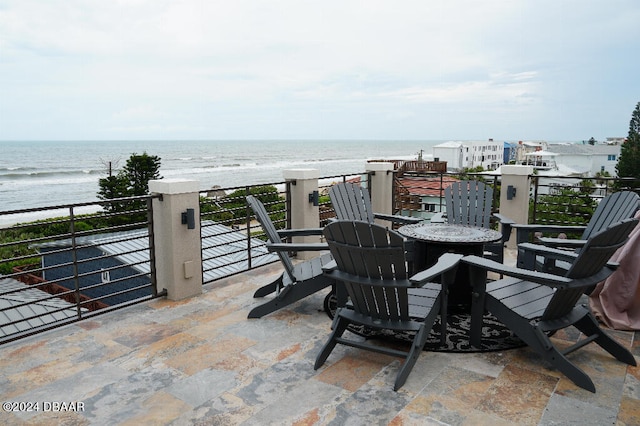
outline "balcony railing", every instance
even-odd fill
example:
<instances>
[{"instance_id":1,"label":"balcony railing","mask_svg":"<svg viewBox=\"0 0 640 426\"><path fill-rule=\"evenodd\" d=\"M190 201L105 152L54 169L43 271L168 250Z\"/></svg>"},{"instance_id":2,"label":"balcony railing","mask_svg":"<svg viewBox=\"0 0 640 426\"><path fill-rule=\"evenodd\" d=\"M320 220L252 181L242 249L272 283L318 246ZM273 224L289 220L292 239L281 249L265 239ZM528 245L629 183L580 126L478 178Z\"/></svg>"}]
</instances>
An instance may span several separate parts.
<instances>
[{"instance_id":1,"label":"balcony railing","mask_svg":"<svg viewBox=\"0 0 640 426\"><path fill-rule=\"evenodd\" d=\"M0 229L0 343L9 341L163 295L164 283L157 283L153 211L154 200L161 196L147 196L79 204L0 212L1 223L24 222ZM264 234L246 204L245 197L248 192L262 199L277 227L291 229L292 181L269 184L218 189L200 193L202 260L203 283L210 284L221 278L240 273L278 260L264 246ZM530 193L530 223L542 223L559 208L565 207L567 217L575 221L588 220L592 211L574 209L578 205L591 206L623 183L627 187L635 187L636 181L605 178L547 178L533 175ZM442 212L444 204L443 190L452 179L482 179L494 188L494 209L499 210L501 182L498 176L478 174L451 174L429 171L422 173L413 171L410 179L418 179L410 189L400 180L394 179L394 212L428 218L429 212ZM328 189L332 184L351 180L359 182L371 191L372 175L365 173L359 175L322 177L318 180L320 226L335 216L328 196ZM576 193L568 204L549 196L568 189ZM27 223L20 219L26 215L35 215L48 218ZM427 193L431 204L426 211L421 193Z\"/></svg>"},{"instance_id":2,"label":"balcony railing","mask_svg":"<svg viewBox=\"0 0 640 426\"><path fill-rule=\"evenodd\" d=\"M625 190L637 191L640 186L640 180L631 178L592 177L548 176L533 175L531 189L531 205L529 211L529 223L534 223L554 225L582 225L588 222L598 202L611 193L616 191Z\"/></svg>"},{"instance_id":3,"label":"balcony railing","mask_svg":"<svg viewBox=\"0 0 640 426\"><path fill-rule=\"evenodd\" d=\"M44 218L33 222L16 224L0 230L0 343L12 340L157 297L155 267L153 259L154 246L151 196L115 199L105 202L53 206L34 209L0 212L4 223L13 216L17 221L25 215L36 214Z\"/></svg>"}]
</instances>

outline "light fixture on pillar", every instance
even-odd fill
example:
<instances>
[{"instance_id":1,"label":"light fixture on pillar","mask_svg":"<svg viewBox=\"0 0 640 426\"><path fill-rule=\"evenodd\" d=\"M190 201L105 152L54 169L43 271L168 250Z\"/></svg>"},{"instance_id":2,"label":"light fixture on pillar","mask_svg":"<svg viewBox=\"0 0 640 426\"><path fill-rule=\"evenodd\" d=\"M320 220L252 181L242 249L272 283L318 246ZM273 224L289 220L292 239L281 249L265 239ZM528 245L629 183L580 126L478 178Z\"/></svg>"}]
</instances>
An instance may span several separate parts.
<instances>
[{"instance_id":1,"label":"light fixture on pillar","mask_svg":"<svg viewBox=\"0 0 640 426\"><path fill-rule=\"evenodd\" d=\"M182 212L181 217L181 223L187 225L187 229L195 229L195 212L193 208L189 208L184 212Z\"/></svg>"},{"instance_id":2,"label":"light fixture on pillar","mask_svg":"<svg viewBox=\"0 0 640 426\"><path fill-rule=\"evenodd\" d=\"M319 192L316 190L312 191L314 192L309 193L308 200L309 198L309 203L312 203L314 207L319 205Z\"/></svg>"}]
</instances>

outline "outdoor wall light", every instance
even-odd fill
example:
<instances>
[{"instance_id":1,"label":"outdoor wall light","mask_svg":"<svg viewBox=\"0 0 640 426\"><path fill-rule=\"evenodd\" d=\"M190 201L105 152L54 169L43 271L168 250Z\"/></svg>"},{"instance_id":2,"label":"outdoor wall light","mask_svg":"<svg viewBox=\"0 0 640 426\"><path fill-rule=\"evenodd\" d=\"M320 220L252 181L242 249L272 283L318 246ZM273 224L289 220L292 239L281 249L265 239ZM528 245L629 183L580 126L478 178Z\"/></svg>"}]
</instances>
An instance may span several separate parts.
<instances>
[{"instance_id":1,"label":"outdoor wall light","mask_svg":"<svg viewBox=\"0 0 640 426\"><path fill-rule=\"evenodd\" d=\"M319 205L319 192L316 190L312 191L314 192L309 193L308 200L309 198L309 203L312 203L314 207Z\"/></svg>"},{"instance_id":2,"label":"outdoor wall light","mask_svg":"<svg viewBox=\"0 0 640 426\"><path fill-rule=\"evenodd\" d=\"M195 212L193 208L189 208L184 212L182 212L181 217L181 223L187 225L187 229L195 229Z\"/></svg>"},{"instance_id":3,"label":"outdoor wall light","mask_svg":"<svg viewBox=\"0 0 640 426\"><path fill-rule=\"evenodd\" d=\"M516 196L516 188L512 185L508 185L507 188L507 200L511 200L515 198Z\"/></svg>"}]
</instances>

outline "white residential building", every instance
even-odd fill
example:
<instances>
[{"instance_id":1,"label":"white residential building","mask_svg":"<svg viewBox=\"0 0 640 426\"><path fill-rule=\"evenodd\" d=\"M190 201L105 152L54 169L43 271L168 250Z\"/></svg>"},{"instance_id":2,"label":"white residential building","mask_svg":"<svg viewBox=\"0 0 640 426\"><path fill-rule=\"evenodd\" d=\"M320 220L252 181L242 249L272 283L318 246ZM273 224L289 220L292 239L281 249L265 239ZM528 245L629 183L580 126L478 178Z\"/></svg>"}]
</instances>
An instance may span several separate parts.
<instances>
[{"instance_id":1,"label":"white residential building","mask_svg":"<svg viewBox=\"0 0 640 426\"><path fill-rule=\"evenodd\" d=\"M568 144L549 144L548 151L556 154L555 157L555 162L569 167L593 177L596 173L608 172L612 177L617 175L615 168L617 164L621 149L621 145L610 145L604 144L590 145Z\"/></svg>"},{"instance_id":2,"label":"white residential building","mask_svg":"<svg viewBox=\"0 0 640 426\"><path fill-rule=\"evenodd\" d=\"M461 170L465 168L472 168L480 166L487 170L491 170L495 169L504 163L504 142L494 142L492 138L487 141L451 141L440 144L433 147L433 154L434 160L447 161L447 168L451 170Z\"/></svg>"}]
</instances>

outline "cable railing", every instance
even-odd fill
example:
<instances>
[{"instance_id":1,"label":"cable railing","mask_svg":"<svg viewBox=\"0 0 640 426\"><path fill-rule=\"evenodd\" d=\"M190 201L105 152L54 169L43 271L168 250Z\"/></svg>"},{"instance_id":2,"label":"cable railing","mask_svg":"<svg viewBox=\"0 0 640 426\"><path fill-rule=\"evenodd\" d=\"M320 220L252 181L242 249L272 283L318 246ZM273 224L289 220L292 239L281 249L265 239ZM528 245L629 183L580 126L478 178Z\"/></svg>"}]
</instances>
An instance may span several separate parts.
<instances>
[{"instance_id":1,"label":"cable railing","mask_svg":"<svg viewBox=\"0 0 640 426\"><path fill-rule=\"evenodd\" d=\"M246 201L246 196L250 194L260 199L268 212L276 229L291 229L291 181L265 184L223 188L200 192L201 228L203 272L203 284L209 284L222 278L247 271L263 265L278 261L277 255L267 251L265 243L266 237ZM320 213L320 225L324 226L335 214L328 197L328 188L337 182L356 181L366 185L367 175L346 175L326 176L319 179L318 197Z\"/></svg>"},{"instance_id":2,"label":"cable railing","mask_svg":"<svg viewBox=\"0 0 640 426\"><path fill-rule=\"evenodd\" d=\"M5 224L0 230L0 344L164 295L163 285L158 285L156 277L156 255L153 218L153 200L162 196L156 195L0 212L0 223ZM277 261L277 256L266 249L264 233L246 202L246 194L252 194L263 202L277 228L291 228L291 181L216 189L199 193L203 283L207 284ZM588 220L600 199L616 190L637 187L636 181L606 178L545 177L533 175L530 193L530 223L578 224ZM393 213L422 217L427 221L431 214L444 211L444 188L453 181L464 179L480 179L494 188L494 210L499 210L501 182L499 176L473 173L465 174L428 171L422 173L414 170L394 179ZM329 187L338 182L357 182L371 190L371 176L366 173L357 174L320 177L317 194L321 227L335 216L328 194ZM565 202L560 196L568 190L571 198Z\"/></svg>"},{"instance_id":3,"label":"cable railing","mask_svg":"<svg viewBox=\"0 0 640 426\"><path fill-rule=\"evenodd\" d=\"M152 196L122 198L98 202L50 206L41 208L0 212L3 224L15 220L15 224L0 229L0 344L157 297L163 294L157 291L154 258ZM23 217L39 217L36 221L22 222Z\"/></svg>"},{"instance_id":4,"label":"cable railing","mask_svg":"<svg viewBox=\"0 0 640 426\"><path fill-rule=\"evenodd\" d=\"M548 176L532 175L531 180L529 223L569 226L584 225L589 221L598 203L605 197L614 192L624 190L630 190L638 192L640 185L640 179L626 178L596 177Z\"/></svg>"},{"instance_id":5,"label":"cable railing","mask_svg":"<svg viewBox=\"0 0 640 426\"><path fill-rule=\"evenodd\" d=\"M287 182L279 182L270 184L224 188L218 188L214 191L207 191L200 194L203 283L208 284L221 278L240 273L276 261L277 257L266 250L263 234L257 231L258 226L254 223L254 219L246 203L246 196L251 194L261 199L272 216L275 225L279 228L286 228L289 215Z\"/></svg>"}]
</instances>

